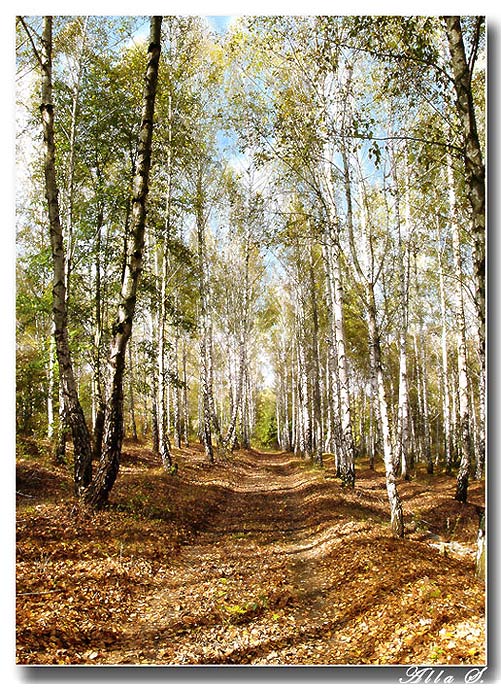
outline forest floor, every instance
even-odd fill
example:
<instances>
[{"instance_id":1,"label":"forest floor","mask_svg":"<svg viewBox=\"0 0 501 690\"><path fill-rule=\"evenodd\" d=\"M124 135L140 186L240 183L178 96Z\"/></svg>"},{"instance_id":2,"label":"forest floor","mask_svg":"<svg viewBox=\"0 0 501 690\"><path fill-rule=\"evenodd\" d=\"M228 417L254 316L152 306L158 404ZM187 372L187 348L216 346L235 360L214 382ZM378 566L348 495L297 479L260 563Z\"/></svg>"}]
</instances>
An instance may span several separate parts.
<instances>
[{"instance_id":1,"label":"forest floor","mask_svg":"<svg viewBox=\"0 0 501 690\"><path fill-rule=\"evenodd\" d=\"M440 474L431 477L420 471L412 481L399 484L409 534L402 540L391 538L383 466L372 472L362 460L354 490L342 490L328 458L324 469L314 469L290 454L247 451L209 466L198 446L173 451L180 470L175 477L164 473L157 458L142 445L128 443L109 509L93 515L72 497L70 470L56 466L25 444L17 463L17 663L22 664L170 664L351 665L428 664L483 665L486 661L484 585L474 577L475 544L478 519L474 506L484 504L484 484L472 481L467 505L454 502L454 479Z\"/></svg>"}]
</instances>

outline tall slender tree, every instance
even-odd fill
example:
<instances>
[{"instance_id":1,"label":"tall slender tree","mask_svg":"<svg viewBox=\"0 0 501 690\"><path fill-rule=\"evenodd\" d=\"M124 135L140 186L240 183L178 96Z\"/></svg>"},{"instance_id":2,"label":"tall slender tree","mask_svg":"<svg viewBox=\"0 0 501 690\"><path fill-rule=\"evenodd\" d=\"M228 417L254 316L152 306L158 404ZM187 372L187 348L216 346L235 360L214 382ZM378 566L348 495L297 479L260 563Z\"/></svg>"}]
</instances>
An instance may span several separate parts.
<instances>
[{"instance_id":1,"label":"tall slender tree","mask_svg":"<svg viewBox=\"0 0 501 690\"><path fill-rule=\"evenodd\" d=\"M474 245L474 257L476 296L475 303L478 327L479 345L479 355L481 370L479 383L480 403L480 453L483 459L485 452L485 397L486 375L485 352L485 325L486 313L485 283L486 263L485 256L486 234L485 203L485 171L484 158L478 130L477 116L473 92L473 76L484 27L485 17L473 17L473 37L469 56L466 55L463 24L464 20L458 16L448 16L443 18L450 57L450 63L456 95L457 111L462 130L463 150L463 158L466 190L471 209L471 229Z\"/></svg>"},{"instance_id":2,"label":"tall slender tree","mask_svg":"<svg viewBox=\"0 0 501 690\"><path fill-rule=\"evenodd\" d=\"M54 108L52 100L52 54L53 50L52 31L52 17L46 16L43 23L42 50L40 59L42 72L42 96L40 109L42 116L44 147L45 192L48 205L50 236L53 265L53 305L54 335L63 399L65 420L71 430L74 449L74 482L77 495L81 495L88 486L92 477L92 448L90 436L84 414L79 399L69 344L67 298L67 281L66 276L67 256L64 245L59 205L56 172L56 149L54 135Z\"/></svg>"},{"instance_id":3,"label":"tall slender tree","mask_svg":"<svg viewBox=\"0 0 501 690\"><path fill-rule=\"evenodd\" d=\"M142 267L147 203L156 94L161 45L161 32L162 18L154 15L150 22L150 32L147 63L143 96L143 107L136 162L132 202L130 238L121 289L121 297L117 317L114 325L109 362L110 374L110 389L108 394L104 427L103 450L94 480L86 492L85 497L86 502L96 508L101 508L107 503L108 497L118 474L120 463L123 432L123 380L125 365L126 347L131 335L139 280Z\"/></svg>"}]
</instances>

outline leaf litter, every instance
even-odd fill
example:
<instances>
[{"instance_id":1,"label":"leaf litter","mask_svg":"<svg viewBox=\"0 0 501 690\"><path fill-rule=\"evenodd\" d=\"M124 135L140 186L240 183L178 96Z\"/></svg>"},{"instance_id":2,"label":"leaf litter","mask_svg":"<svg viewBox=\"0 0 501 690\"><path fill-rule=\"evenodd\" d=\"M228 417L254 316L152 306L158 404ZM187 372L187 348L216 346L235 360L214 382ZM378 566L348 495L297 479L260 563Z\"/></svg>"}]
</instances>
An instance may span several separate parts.
<instances>
[{"instance_id":1,"label":"leaf litter","mask_svg":"<svg viewBox=\"0 0 501 690\"><path fill-rule=\"evenodd\" d=\"M290 454L240 450L210 466L198 445L173 451L180 470L176 477L164 472L156 456L139 444L129 443L109 508L95 514L71 497L70 470L52 465L47 459L22 457L18 465L17 560L17 664L281 665L486 664L484 584L474 577L474 550L478 520L474 506L483 503L483 484L472 481L469 504L454 502L454 480L441 474L399 484L409 533L405 540L394 539L390 533L383 467L373 472L362 461L355 490L343 490L330 463L316 470ZM450 543L461 545L461 549L446 548Z\"/></svg>"}]
</instances>

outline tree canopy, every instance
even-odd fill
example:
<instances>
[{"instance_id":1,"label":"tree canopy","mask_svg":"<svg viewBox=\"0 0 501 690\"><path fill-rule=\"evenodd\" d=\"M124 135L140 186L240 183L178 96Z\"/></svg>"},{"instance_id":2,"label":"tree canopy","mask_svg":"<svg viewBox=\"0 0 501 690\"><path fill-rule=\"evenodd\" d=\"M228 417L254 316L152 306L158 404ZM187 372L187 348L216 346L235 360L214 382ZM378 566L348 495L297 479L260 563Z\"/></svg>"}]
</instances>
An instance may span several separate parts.
<instances>
[{"instance_id":1,"label":"tree canopy","mask_svg":"<svg viewBox=\"0 0 501 690\"><path fill-rule=\"evenodd\" d=\"M121 436L149 439L172 472L171 447L198 437L212 461L252 444L293 450L320 465L332 461L343 484L356 485L355 458L384 459L391 508L398 513L397 476L411 478L416 463L425 462L429 472L458 470L458 500L466 500L468 475L483 475L485 449L485 29L482 17L370 16L269 16L231 17L223 29L202 16L163 17L155 93L146 93L151 63L145 17L54 17L50 37L40 17L17 19L18 180L17 207L17 432L48 438L60 447L70 429L87 428L95 458L103 451L104 418L116 404L124 414ZM123 387L112 402L113 362L123 328ZM60 240L56 246L43 199L49 186L58 209ZM39 103L52 118L43 136L53 137L52 160L42 156ZM139 186L148 163L144 227L137 235ZM50 316L66 313L67 333L63 346ZM151 123L151 146L144 137Z\"/></svg>"}]
</instances>

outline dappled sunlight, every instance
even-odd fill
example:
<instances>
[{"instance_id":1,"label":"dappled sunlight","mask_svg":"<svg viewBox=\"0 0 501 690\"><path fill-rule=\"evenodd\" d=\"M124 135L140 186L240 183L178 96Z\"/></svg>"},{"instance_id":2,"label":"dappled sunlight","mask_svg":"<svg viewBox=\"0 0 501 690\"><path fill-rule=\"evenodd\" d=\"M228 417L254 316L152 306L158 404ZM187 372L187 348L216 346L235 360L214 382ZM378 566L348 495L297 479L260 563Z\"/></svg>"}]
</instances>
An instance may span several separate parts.
<instances>
[{"instance_id":1,"label":"dappled sunlight","mask_svg":"<svg viewBox=\"0 0 501 690\"><path fill-rule=\"evenodd\" d=\"M396 539L391 535L383 475L379 472L362 472L353 490L342 489L330 466L316 470L291 454L236 451L231 460L208 465L199 446L174 450L179 475L165 473L157 456L135 444L126 444L126 463L119 477L113 502L107 510L94 514L71 498L67 468L52 468L43 459L36 466L25 460L18 465L23 491L18 497L18 654L22 663L179 664L314 664L485 663L484 589L475 577L472 550L454 554L433 548L426 521L438 510L441 518L434 523L441 540L473 546L476 520L475 506L454 504L456 520L452 533L448 493L453 490L453 479L438 477L436 485L420 479L401 485L406 515L414 524L408 539Z\"/></svg>"},{"instance_id":2,"label":"dappled sunlight","mask_svg":"<svg viewBox=\"0 0 501 690\"><path fill-rule=\"evenodd\" d=\"M485 268L486 25L484 16L228 15L167 14L150 16L17 16L15 22L16 102L16 661L28 665L375 665L428 664L478 666L486 664L486 444L487 430Z\"/></svg>"}]
</instances>

